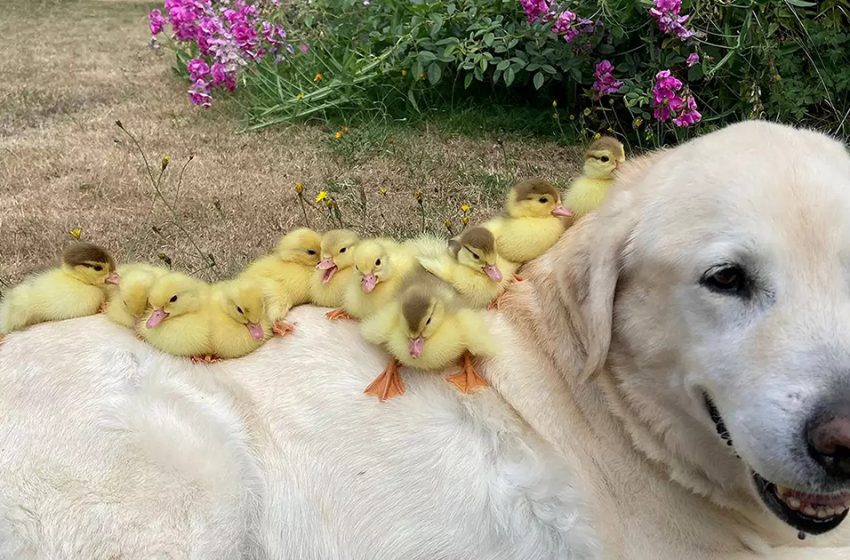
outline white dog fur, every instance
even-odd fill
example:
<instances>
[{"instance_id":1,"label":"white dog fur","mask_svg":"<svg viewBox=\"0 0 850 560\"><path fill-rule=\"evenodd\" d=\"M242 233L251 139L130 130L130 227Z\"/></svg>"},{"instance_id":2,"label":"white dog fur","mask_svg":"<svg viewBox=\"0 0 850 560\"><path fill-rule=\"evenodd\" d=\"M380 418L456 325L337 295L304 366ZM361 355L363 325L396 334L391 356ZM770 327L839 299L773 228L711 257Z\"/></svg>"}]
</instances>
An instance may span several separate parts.
<instances>
[{"instance_id":1,"label":"white dog fur","mask_svg":"<svg viewBox=\"0 0 850 560\"><path fill-rule=\"evenodd\" d=\"M850 558L850 525L804 541L762 505L751 483L750 468L774 481L804 489L811 465L795 451L798 428L824 395L850 388L850 161L842 145L819 134L750 121L631 164L600 211L578 222L552 251L528 267L491 325L504 352L481 368L493 387L465 397L438 375L404 370L407 394L383 404L361 392L385 364L386 354L362 341L354 324L326 321L322 310L306 306L292 311L296 334L272 341L248 357L205 366L161 354L99 316L38 326L8 336L0 349L0 559L405 559L578 559L677 560ZM705 291L699 276L714 263L735 258L752 262L767 288L764 297L746 305ZM719 438L702 402L702 391L710 393L732 434L734 449Z\"/></svg>"}]
</instances>

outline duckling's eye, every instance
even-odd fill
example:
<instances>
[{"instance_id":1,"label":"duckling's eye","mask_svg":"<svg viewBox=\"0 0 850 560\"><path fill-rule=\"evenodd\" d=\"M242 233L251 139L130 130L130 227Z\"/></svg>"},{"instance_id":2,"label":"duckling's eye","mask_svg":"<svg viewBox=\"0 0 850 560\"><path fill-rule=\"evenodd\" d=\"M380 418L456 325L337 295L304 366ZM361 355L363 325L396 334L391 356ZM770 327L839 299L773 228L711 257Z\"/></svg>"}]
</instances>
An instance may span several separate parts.
<instances>
[{"instance_id":1,"label":"duckling's eye","mask_svg":"<svg viewBox=\"0 0 850 560\"><path fill-rule=\"evenodd\" d=\"M244 314L243 309L239 306L237 306L236 308L238 312L238 313L243 314Z\"/></svg>"},{"instance_id":2,"label":"duckling's eye","mask_svg":"<svg viewBox=\"0 0 850 560\"><path fill-rule=\"evenodd\" d=\"M96 271L102 271L103 267L100 265L94 265L93 268Z\"/></svg>"},{"instance_id":3,"label":"duckling's eye","mask_svg":"<svg viewBox=\"0 0 850 560\"><path fill-rule=\"evenodd\" d=\"M600 159L603 163L607 163L608 162L610 158L607 156L601 156Z\"/></svg>"},{"instance_id":4,"label":"duckling's eye","mask_svg":"<svg viewBox=\"0 0 850 560\"><path fill-rule=\"evenodd\" d=\"M539 199L539 202L544 204L548 202L549 201L548 198L544 197L543 197Z\"/></svg>"},{"instance_id":5,"label":"duckling's eye","mask_svg":"<svg viewBox=\"0 0 850 560\"><path fill-rule=\"evenodd\" d=\"M176 295L175 295L171 297L169 301L172 303L176 302L178 300L178 296Z\"/></svg>"},{"instance_id":6,"label":"duckling's eye","mask_svg":"<svg viewBox=\"0 0 850 560\"><path fill-rule=\"evenodd\" d=\"M474 259L479 260L480 258L481 257L477 254L471 251L470 252L474 258Z\"/></svg>"},{"instance_id":7,"label":"duckling's eye","mask_svg":"<svg viewBox=\"0 0 850 560\"><path fill-rule=\"evenodd\" d=\"M316 255L317 252L314 250L307 250L307 254L310 255Z\"/></svg>"},{"instance_id":8,"label":"duckling's eye","mask_svg":"<svg viewBox=\"0 0 850 560\"><path fill-rule=\"evenodd\" d=\"M343 247L344 248L340 249L339 253L341 254L346 252L347 248Z\"/></svg>"},{"instance_id":9,"label":"duckling's eye","mask_svg":"<svg viewBox=\"0 0 850 560\"><path fill-rule=\"evenodd\" d=\"M375 266L380 266L381 264L381 260L380 258L375 261Z\"/></svg>"},{"instance_id":10,"label":"duckling's eye","mask_svg":"<svg viewBox=\"0 0 850 560\"><path fill-rule=\"evenodd\" d=\"M429 317L426 322L426 325L430 325L432 320L432 319L433 318Z\"/></svg>"}]
</instances>

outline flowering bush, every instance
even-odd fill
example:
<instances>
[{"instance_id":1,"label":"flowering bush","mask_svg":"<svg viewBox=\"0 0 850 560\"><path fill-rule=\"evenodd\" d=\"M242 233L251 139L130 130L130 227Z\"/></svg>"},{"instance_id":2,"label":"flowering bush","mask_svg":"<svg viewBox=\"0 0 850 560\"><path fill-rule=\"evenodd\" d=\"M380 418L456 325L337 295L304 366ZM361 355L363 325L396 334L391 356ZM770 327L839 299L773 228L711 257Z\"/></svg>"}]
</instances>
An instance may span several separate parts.
<instances>
[{"instance_id":1,"label":"flowering bush","mask_svg":"<svg viewBox=\"0 0 850 560\"><path fill-rule=\"evenodd\" d=\"M208 108L212 102L212 89L218 88L234 92L241 69L269 56L278 64L296 51L287 41L287 34L280 25L273 23L272 19L280 6L280 0L165 0L165 16L161 9L154 9L148 14L150 32L155 37L164 32L168 23L173 31L170 38L179 54L178 59L185 64L185 70L191 82L188 92L191 103Z\"/></svg>"},{"instance_id":2,"label":"flowering bush","mask_svg":"<svg viewBox=\"0 0 850 560\"><path fill-rule=\"evenodd\" d=\"M415 113L456 101L462 91L467 99L491 103L535 105L552 112L553 132L574 131L587 136L610 131L641 145L655 145L682 139L697 131L745 118L764 117L806 123L842 133L850 122L850 71L844 62L850 49L850 21L844 0L739 0L733 3L708 0L439 0L290 0L279 7L275 0L167 0L164 9L151 11L150 32L161 35L170 24L173 41L180 46L193 102L206 107L215 88L232 90L240 79L245 91L241 98L255 127L311 117L330 118L355 112ZM311 47L293 48L276 19L285 17Z\"/></svg>"}]
</instances>

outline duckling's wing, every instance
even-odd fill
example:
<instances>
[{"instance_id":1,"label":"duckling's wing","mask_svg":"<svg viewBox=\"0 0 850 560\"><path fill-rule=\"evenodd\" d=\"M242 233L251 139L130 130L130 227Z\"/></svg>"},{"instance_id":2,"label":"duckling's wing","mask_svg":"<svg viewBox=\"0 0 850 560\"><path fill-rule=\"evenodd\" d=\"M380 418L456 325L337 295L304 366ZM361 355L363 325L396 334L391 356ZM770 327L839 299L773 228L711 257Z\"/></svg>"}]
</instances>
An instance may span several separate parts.
<instances>
[{"instance_id":1,"label":"duckling's wing","mask_svg":"<svg viewBox=\"0 0 850 560\"><path fill-rule=\"evenodd\" d=\"M362 337L373 344L382 344L388 341L393 330L400 327L400 319L401 309L397 302L393 303L382 308L381 310L362 321L360 329Z\"/></svg>"},{"instance_id":2,"label":"duckling's wing","mask_svg":"<svg viewBox=\"0 0 850 560\"><path fill-rule=\"evenodd\" d=\"M417 259L420 265L427 271L444 281L451 282L453 277L453 264L447 258L425 257L420 256Z\"/></svg>"},{"instance_id":3,"label":"duckling's wing","mask_svg":"<svg viewBox=\"0 0 850 560\"><path fill-rule=\"evenodd\" d=\"M476 356L482 356L487 357L495 355L498 349L488 326L484 318L484 313L480 311L472 309L460 309L457 313L456 318L460 327L461 334L469 352Z\"/></svg>"}]
</instances>

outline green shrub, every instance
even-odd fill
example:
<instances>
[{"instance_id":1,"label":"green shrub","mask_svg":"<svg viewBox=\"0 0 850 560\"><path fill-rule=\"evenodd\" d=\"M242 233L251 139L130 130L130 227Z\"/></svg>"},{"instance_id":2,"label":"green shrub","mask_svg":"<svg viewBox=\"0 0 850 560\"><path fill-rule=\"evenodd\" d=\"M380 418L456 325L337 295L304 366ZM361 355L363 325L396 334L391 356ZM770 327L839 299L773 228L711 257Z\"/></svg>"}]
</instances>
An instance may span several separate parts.
<instances>
[{"instance_id":1,"label":"green shrub","mask_svg":"<svg viewBox=\"0 0 850 560\"><path fill-rule=\"evenodd\" d=\"M270 57L252 60L240 78L238 98L245 107L253 128L308 118L349 121L366 116L407 118L469 104L537 108L552 117L546 121L552 134L570 136L613 132L637 145L649 147L681 139L744 118L765 118L805 124L846 136L850 109L850 67L845 63L850 49L850 0L722 0L605 0L562 2L543 0L315 0L286 3L276 11L276 20L290 31L290 39L311 45L308 52L281 60Z\"/></svg>"}]
</instances>

